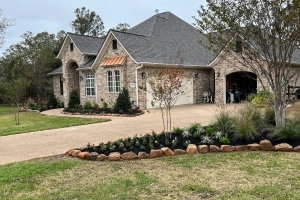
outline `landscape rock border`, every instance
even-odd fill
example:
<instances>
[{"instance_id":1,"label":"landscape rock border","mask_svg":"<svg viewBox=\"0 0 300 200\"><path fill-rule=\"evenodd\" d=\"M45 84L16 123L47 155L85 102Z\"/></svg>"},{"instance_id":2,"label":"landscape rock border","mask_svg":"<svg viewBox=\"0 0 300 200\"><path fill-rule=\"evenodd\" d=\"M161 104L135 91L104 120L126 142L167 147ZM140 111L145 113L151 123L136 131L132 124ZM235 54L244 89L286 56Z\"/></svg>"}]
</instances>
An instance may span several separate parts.
<instances>
[{"instance_id":1,"label":"landscape rock border","mask_svg":"<svg viewBox=\"0 0 300 200\"><path fill-rule=\"evenodd\" d=\"M140 113L130 114L123 114L107 113L103 113L99 114L93 113L85 113L73 112L75 113L71 112L62 111L59 113L63 114L72 115L85 115L100 116L112 116L127 117L134 117L142 115L146 112L142 110Z\"/></svg>"},{"instance_id":2,"label":"landscape rock border","mask_svg":"<svg viewBox=\"0 0 300 200\"><path fill-rule=\"evenodd\" d=\"M278 145L273 146L269 140L262 140L259 144L255 143L253 144L232 146L230 145L222 145L219 147L215 145L200 145L196 146L195 144L189 144L186 150L180 149L174 149L174 151L167 147L164 147L160 149L151 150L149 155L148 153L140 151L137 155L132 151L121 154L118 152L112 152L108 157L104 154L99 154L95 152L81 152L86 147L80 148L72 148L68 150L65 154L70 156L77 157L81 159L100 161L120 161L125 160L144 159L160 157L165 156L171 156L187 154L200 154L220 152L230 152L237 151L235 152L256 151L271 151L300 152L300 145L294 148L290 145L286 143L276 144Z\"/></svg>"}]
</instances>

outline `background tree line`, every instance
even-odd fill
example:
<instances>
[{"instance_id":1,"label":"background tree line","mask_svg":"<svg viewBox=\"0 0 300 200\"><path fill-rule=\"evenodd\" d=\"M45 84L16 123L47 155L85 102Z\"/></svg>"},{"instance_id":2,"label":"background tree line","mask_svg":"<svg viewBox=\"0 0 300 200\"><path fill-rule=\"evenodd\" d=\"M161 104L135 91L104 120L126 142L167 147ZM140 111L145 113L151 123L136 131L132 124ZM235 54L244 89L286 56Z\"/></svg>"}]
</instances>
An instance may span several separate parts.
<instances>
[{"instance_id":1,"label":"background tree line","mask_svg":"<svg viewBox=\"0 0 300 200\"><path fill-rule=\"evenodd\" d=\"M29 31L22 35L23 41L17 44L11 46L5 51L0 59L0 102L4 101L11 104L17 104L28 99L30 97L37 103L39 108L42 108L43 103L51 92L53 92L52 81L52 77L47 76L47 74L61 65L61 61L56 58L66 35L65 31L61 30L56 34L45 32L34 34ZM77 8L74 12L76 18L70 24L74 33L92 36L105 37L104 24L98 14L83 7L81 9ZM6 18L0 9L0 48L3 43L5 35L5 30L14 24L14 20ZM114 29L116 30L125 31L130 27L129 24L123 23L119 23Z\"/></svg>"}]
</instances>

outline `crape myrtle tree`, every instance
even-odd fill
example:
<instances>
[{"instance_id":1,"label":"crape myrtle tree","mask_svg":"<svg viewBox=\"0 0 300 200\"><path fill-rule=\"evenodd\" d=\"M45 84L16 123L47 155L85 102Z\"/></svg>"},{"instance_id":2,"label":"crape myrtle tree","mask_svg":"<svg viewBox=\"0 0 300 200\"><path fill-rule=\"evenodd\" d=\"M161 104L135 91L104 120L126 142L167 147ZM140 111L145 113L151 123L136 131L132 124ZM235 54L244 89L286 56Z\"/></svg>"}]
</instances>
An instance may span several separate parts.
<instances>
[{"instance_id":1,"label":"crape myrtle tree","mask_svg":"<svg viewBox=\"0 0 300 200\"><path fill-rule=\"evenodd\" d=\"M237 63L255 73L263 88L266 90L270 87L274 94L274 104L276 123L277 127L285 124L285 111L288 98L286 94L288 84L295 84L299 74L299 69L292 64L292 57L297 55L300 38L300 9L299 0L279 0L275 1L259 0L207 0L207 6L201 6L198 11L199 17L194 17L198 30L207 36L208 41L199 41L201 43L219 54L219 58L233 64ZM237 51L236 47L238 43L235 42L239 40L239 45L242 51ZM263 80L267 80L266 84Z\"/></svg>"},{"instance_id":2,"label":"crape myrtle tree","mask_svg":"<svg viewBox=\"0 0 300 200\"><path fill-rule=\"evenodd\" d=\"M172 107L175 105L179 98L187 92L185 87L187 83L184 83L183 78L184 73L182 67L182 59L178 54L173 61L173 64L164 66L159 69L158 70L153 77L151 77L147 80L148 88L144 88L152 95L151 103L153 107L158 107L161 111L164 130L165 134L170 134L171 138L171 129L172 125L171 112Z\"/></svg>"},{"instance_id":3,"label":"crape myrtle tree","mask_svg":"<svg viewBox=\"0 0 300 200\"><path fill-rule=\"evenodd\" d=\"M99 15L98 15L93 11L89 11L91 10L84 8L86 7L82 7L80 8L82 9L78 8L74 11L76 18L75 20L70 23L70 25L75 33L79 34L92 36L96 36L100 37L105 35L104 28L104 24Z\"/></svg>"}]
</instances>

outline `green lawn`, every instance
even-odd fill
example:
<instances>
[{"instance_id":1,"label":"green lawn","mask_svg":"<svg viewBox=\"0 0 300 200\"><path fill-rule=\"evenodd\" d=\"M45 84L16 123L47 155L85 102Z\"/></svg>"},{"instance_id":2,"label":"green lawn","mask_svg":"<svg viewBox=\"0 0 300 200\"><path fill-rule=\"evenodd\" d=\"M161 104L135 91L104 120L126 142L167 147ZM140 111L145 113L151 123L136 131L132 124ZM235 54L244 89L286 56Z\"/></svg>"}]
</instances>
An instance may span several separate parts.
<instances>
[{"instance_id":1,"label":"green lawn","mask_svg":"<svg viewBox=\"0 0 300 200\"><path fill-rule=\"evenodd\" d=\"M198 199L202 198L209 199L299 199L300 193L300 153L270 152L235 152L233 153L216 153L167 157L155 159L115 162L101 162L81 160L65 156L58 156L8 164L0 166L0 186L1 199L103 199L107 200L124 199Z\"/></svg>"},{"instance_id":2,"label":"green lawn","mask_svg":"<svg viewBox=\"0 0 300 200\"><path fill-rule=\"evenodd\" d=\"M101 118L85 118L71 117L49 116L45 115L35 112L20 112L20 125L15 125L13 109L12 107L4 106L0 106L0 136L2 136L22 133L35 131L46 130L65 127L82 125L86 124L106 122L111 120L109 119Z\"/></svg>"}]
</instances>

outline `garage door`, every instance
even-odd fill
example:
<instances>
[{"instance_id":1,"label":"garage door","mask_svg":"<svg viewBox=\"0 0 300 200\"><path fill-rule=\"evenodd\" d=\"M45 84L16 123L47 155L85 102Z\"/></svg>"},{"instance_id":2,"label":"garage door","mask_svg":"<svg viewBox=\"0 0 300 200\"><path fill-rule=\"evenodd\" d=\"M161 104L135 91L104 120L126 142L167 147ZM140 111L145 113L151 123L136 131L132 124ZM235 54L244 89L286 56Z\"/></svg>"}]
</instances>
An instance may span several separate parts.
<instances>
[{"instance_id":1,"label":"garage door","mask_svg":"<svg viewBox=\"0 0 300 200\"><path fill-rule=\"evenodd\" d=\"M193 104L193 78L183 77L183 82L185 93L186 94L181 95L178 99L175 105L192 104ZM152 94L149 92L147 92L146 98L147 100L147 108L153 108L153 105L152 107L151 102L153 98ZM147 84L147 91L151 91L150 90L150 87L148 83ZM156 107L155 105L154 107Z\"/></svg>"}]
</instances>

